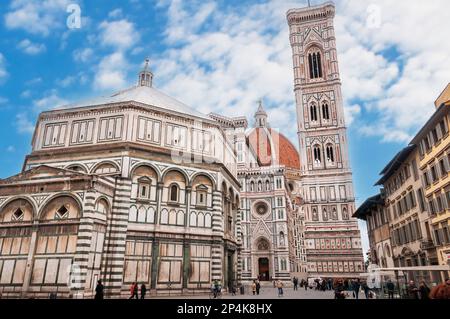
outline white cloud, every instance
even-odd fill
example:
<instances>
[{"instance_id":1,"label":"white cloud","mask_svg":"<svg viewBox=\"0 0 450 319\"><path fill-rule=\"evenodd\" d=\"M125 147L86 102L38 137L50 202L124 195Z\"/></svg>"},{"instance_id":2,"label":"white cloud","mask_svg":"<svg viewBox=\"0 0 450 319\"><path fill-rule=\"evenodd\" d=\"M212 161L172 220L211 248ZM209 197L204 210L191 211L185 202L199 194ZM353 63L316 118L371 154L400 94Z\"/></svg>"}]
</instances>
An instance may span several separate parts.
<instances>
[{"instance_id":1,"label":"white cloud","mask_svg":"<svg viewBox=\"0 0 450 319\"><path fill-rule=\"evenodd\" d=\"M70 86L76 82L76 77L74 76L68 76L63 79L59 80L60 79L56 80L56 84L61 87L66 88Z\"/></svg>"},{"instance_id":2,"label":"white cloud","mask_svg":"<svg viewBox=\"0 0 450 319\"><path fill-rule=\"evenodd\" d=\"M25 53L31 55L36 55L42 53L46 51L46 47L44 44L34 43L32 42L28 39L24 39L19 43L17 47Z\"/></svg>"},{"instance_id":3,"label":"white cloud","mask_svg":"<svg viewBox=\"0 0 450 319\"><path fill-rule=\"evenodd\" d=\"M73 57L76 62L83 62L83 63L87 62L91 60L94 54L94 50L91 48L85 48L83 49L79 49L74 51L73 53Z\"/></svg>"},{"instance_id":4,"label":"white cloud","mask_svg":"<svg viewBox=\"0 0 450 319\"><path fill-rule=\"evenodd\" d=\"M123 13L122 9L118 8L116 9L115 9L108 13L108 16L111 18L120 18L123 14Z\"/></svg>"},{"instance_id":5,"label":"white cloud","mask_svg":"<svg viewBox=\"0 0 450 319\"><path fill-rule=\"evenodd\" d=\"M166 41L169 47L165 52L153 58L156 84L169 93L204 112L212 111L229 115L240 114L252 116L256 108L256 100L263 96L266 106L283 111L285 115L271 118L272 126L286 128L287 134L296 143L297 139L291 119L296 117L293 89L292 62L285 11L291 8L305 6L297 1L284 1L270 0L265 3L239 6L226 6L217 10L215 1L191 2L176 0L160 0L158 6L167 8L168 20L166 31ZM362 133L379 137L384 142L407 142L433 111L433 101L450 79L450 42L442 40L433 30L440 30L444 27L450 5L449 1L441 0L426 2L415 0L394 3L390 0L379 0L375 2L381 11L379 28L371 28L368 23L370 3L356 0L337 1L336 33L344 100L344 107L348 125L357 125Z\"/></svg>"},{"instance_id":6,"label":"white cloud","mask_svg":"<svg viewBox=\"0 0 450 319\"><path fill-rule=\"evenodd\" d=\"M8 72L6 70L6 65L5 67L6 61L2 53L0 51L0 84L2 83L4 79L8 76Z\"/></svg>"},{"instance_id":7,"label":"white cloud","mask_svg":"<svg viewBox=\"0 0 450 319\"><path fill-rule=\"evenodd\" d=\"M37 77L32 79L31 79L25 82L26 85L29 86L37 85L43 82L42 78L41 77Z\"/></svg>"},{"instance_id":8,"label":"white cloud","mask_svg":"<svg viewBox=\"0 0 450 319\"><path fill-rule=\"evenodd\" d=\"M135 29L134 24L124 19L123 20L113 21L104 21L99 25L100 33L100 40L101 44L105 46L109 46L119 50L124 50L128 49L138 42L140 37L139 33Z\"/></svg>"},{"instance_id":9,"label":"white cloud","mask_svg":"<svg viewBox=\"0 0 450 319\"><path fill-rule=\"evenodd\" d=\"M27 90L23 91L20 95L20 97L25 99L31 97L32 93L31 90Z\"/></svg>"},{"instance_id":10,"label":"white cloud","mask_svg":"<svg viewBox=\"0 0 450 319\"><path fill-rule=\"evenodd\" d=\"M128 66L128 62L122 52L115 52L103 58L98 66L98 70L95 76L94 81L94 87L101 90L116 89L123 89L127 83L126 78Z\"/></svg>"},{"instance_id":11,"label":"white cloud","mask_svg":"<svg viewBox=\"0 0 450 319\"><path fill-rule=\"evenodd\" d=\"M31 134L34 132L35 126L28 118L26 113L20 113L16 115L16 123L17 131L20 133L24 133Z\"/></svg>"},{"instance_id":12,"label":"white cloud","mask_svg":"<svg viewBox=\"0 0 450 319\"><path fill-rule=\"evenodd\" d=\"M33 101L33 103L34 111L39 112L45 111L48 110L60 108L62 106L68 104L68 101L60 97L55 90L52 90L52 91L48 93L41 98Z\"/></svg>"},{"instance_id":13,"label":"white cloud","mask_svg":"<svg viewBox=\"0 0 450 319\"><path fill-rule=\"evenodd\" d=\"M44 36L48 36L52 30L59 28L65 24L67 15L66 11L67 5L72 1L68 0L13 0L10 5L10 11L6 13L4 18L6 27L10 29L21 29L32 34L39 34Z\"/></svg>"}]
</instances>

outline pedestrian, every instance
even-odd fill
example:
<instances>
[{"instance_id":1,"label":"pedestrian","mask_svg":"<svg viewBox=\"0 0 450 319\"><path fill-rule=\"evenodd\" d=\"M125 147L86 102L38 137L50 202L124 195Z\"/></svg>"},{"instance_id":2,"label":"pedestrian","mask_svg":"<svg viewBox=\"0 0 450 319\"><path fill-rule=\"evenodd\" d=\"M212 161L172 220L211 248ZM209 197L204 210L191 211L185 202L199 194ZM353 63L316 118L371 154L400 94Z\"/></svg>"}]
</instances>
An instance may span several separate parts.
<instances>
[{"instance_id":1,"label":"pedestrian","mask_svg":"<svg viewBox=\"0 0 450 319\"><path fill-rule=\"evenodd\" d=\"M280 279L279 281L278 279L277 283L278 293L278 297L282 297L283 295L283 284Z\"/></svg>"},{"instance_id":2,"label":"pedestrian","mask_svg":"<svg viewBox=\"0 0 450 319\"><path fill-rule=\"evenodd\" d=\"M333 289L333 282L331 278L329 278L328 281L328 289L331 290Z\"/></svg>"},{"instance_id":3,"label":"pedestrian","mask_svg":"<svg viewBox=\"0 0 450 319\"><path fill-rule=\"evenodd\" d=\"M130 288L130 293L131 295L129 299L134 299L132 298L138 299L138 286L136 282L133 282Z\"/></svg>"},{"instance_id":4,"label":"pedestrian","mask_svg":"<svg viewBox=\"0 0 450 319\"><path fill-rule=\"evenodd\" d=\"M426 300L430 299L429 296L430 292L430 288L426 285L425 281L421 281L420 286L419 284L420 299L422 300Z\"/></svg>"},{"instance_id":5,"label":"pedestrian","mask_svg":"<svg viewBox=\"0 0 450 319\"><path fill-rule=\"evenodd\" d=\"M254 296L256 293L257 288L256 281L257 280L253 280L252 287L252 292Z\"/></svg>"},{"instance_id":6,"label":"pedestrian","mask_svg":"<svg viewBox=\"0 0 450 319\"><path fill-rule=\"evenodd\" d=\"M447 278L445 282L433 288L429 296L432 299L446 299L446 300L450 299L450 278Z\"/></svg>"},{"instance_id":7,"label":"pedestrian","mask_svg":"<svg viewBox=\"0 0 450 319\"><path fill-rule=\"evenodd\" d=\"M145 297L147 290L146 285L143 283L141 286L141 299L145 299Z\"/></svg>"},{"instance_id":8,"label":"pedestrian","mask_svg":"<svg viewBox=\"0 0 450 319\"><path fill-rule=\"evenodd\" d=\"M308 289L309 284L308 283L305 279L304 282L304 288L306 292Z\"/></svg>"},{"instance_id":9,"label":"pedestrian","mask_svg":"<svg viewBox=\"0 0 450 319\"><path fill-rule=\"evenodd\" d=\"M335 285L335 291L334 293L335 299L345 299L345 291L344 293L345 287L343 281L344 280L338 280Z\"/></svg>"},{"instance_id":10,"label":"pedestrian","mask_svg":"<svg viewBox=\"0 0 450 319\"><path fill-rule=\"evenodd\" d=\"M412 280L411 280L407 288L408 295L409 299L419 299L419 298L418 294L419 290L416 285L414 281Z\"/></svg>"},{"instance_id":11,"label":"pedestrian","mask_svg":"<svg viewBox=\"0 0 450 319\"><path fill-rule=\"evenodd\" d=\"M258 279L256 282L256 294L258 295L260 294L261 284L260 286L260 282Z\"/></svg>"},{"instance_id":12,"label":"pedestrian","mask_svg":"<svg viewBox=\"0 0 450 319\"><path fill-rule=\"evenodd\" d=\"M371 299L369 298L370 296L370 289L367 284L367 282L363 282L362 286L363 292L364 290L365 298L367 299Z\"/></svg>"},{"instance_id":13,"label":"pedestrian","mask_svg":"<svg viewBox=\"0 0 450 319\"><path fill-rule=\"evenodd\" d=\"M388 298L390 299L394 299L394 294L395 286L393 282L389 279L386 285L386 286L388 293Z\"/></svg>"},{"instance_id":14,"label":"pedestrian","mask_svg":"<svg viewBox=\"0 0 450 319\"><path fill-rule=\"evenodd\" d=\"M294 291L298 290L298 280L295 276L293 280L294 287Z\"/></svg>"},{"instance_id":15,"label":"pedestrian","mask_svg":"<svg viewBox=\"0 0 450 319\"><path fill-rule=\"evenodd\" d=\"M361 285L360 283L360 279L357 279L353 284L354 295L355 299L359 300L359 293Z\"/></svg>"},{"instance_id":16,"label":"pedestrian","mask_svg":"<svg viewBox=\"0 0 450 319\"><path fill-rule=\"evenodd\" d=\"M98 280L97 285L95 289L95 299L98 300L104 299L104 287L101 280Z\"/></svg>"}]
</instances>

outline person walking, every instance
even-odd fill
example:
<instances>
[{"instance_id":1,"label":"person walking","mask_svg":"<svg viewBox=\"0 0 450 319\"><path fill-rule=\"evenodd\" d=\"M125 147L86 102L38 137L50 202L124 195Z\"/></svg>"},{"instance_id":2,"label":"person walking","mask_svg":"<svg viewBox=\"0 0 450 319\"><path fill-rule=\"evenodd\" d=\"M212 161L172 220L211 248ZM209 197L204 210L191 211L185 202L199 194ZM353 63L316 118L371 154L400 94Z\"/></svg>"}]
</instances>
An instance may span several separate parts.
<instances>
[{"instance_id":1,"label":"person walking","mask_svg":"<svg viewBox=\"0 0 450 319\"><path fill-rule=\"evenodd\" d=\"M353 286L354 296L357 301L359 298L359 294L361 285L360 283L360 279L357 279L353 284Z\"/></svg>"},{"instance_id":2,"label":"person walking","mask_svg":"<svg viewBox=\"0 0 450 319\"><path fill-rule=\"evenodd\" d=\"M294 289L294 291L298 290L298 280L295 276L293 279Z\"/></svg>"},{"instance_id":3,"label":"person walking","mask_svg":"<svg viewBox=\"0 0 450 319\"><path fill-rule=\"evenodd\" d=\"M283 284L280 279L279 281L278 279L277 283L278 293L278 297L282 297L283 295Z\"/></svg>"},{"instance_id":4,"label":"person walking","mask_svg":"<svg viewBox=\"0 0 450 319\"><path fill-rule=\"evenodd\" d=\"M450 298L450 278L447 278L445 282L433 288L429 296L432 299L444 299L449 300Z\"/></svg>"},{"instance_id":5,"label":"person walking","mask_svg":"<svg viewBox=\"0 0 450 319\"><path fill-rule=\"evenodd\" d=\"M253 280L252 287L252 291L253 295L256 295L257 286L256 284L256 280Z\"/></svg>"},{"instance_id":6,"label":"person walking","mask_svg":"<svg viewBox=\"0 0 450 319\"><path fill-rule=\"evenodd\" d=\"M308 289L308 283L305 279L304 282L304 288L306 292Z\"/></svg>"},{"instance_id":7,"label":"person walking","mask_svg":"<svg viewBox=\"0 0 450 319\"><path fill-rule=\"evenodd\" d=\"M96 300L100 300L104 299L104 287L101 280L98 280L97 285L95 289L95 298Z\"/></svg>"},{"instance_id":8,"label":"person walking","mask_svg":"<svg viewBox=\"0 0 450 319\"><path fill-rule=\"evenodd\" d=\"M259 280L256 280L256 294L259 295L260 293L261 285Z\"/></svg>"},{"instance_id":9,"label":"person walking","mask_svg":"<svg viewBox=\"0 0 450 319\"><path fill-rule=\"evenodd\" d=\"M412 280L411 280L408 285L407 290L409 298L410 299L419 299L419 298L418 294L419 290L416 285L414 281Z\"/></svg>"},{"instance_id":10,"label":"person walking","mask_svg":"<svg viewBox=\"0 0 450 319\"><path fill-rule=\"evenodd\" d=\"M145 299L145 297L147 290L146 285L143 283L141 286L141 299Z\"/></svg>"},{"instance_id":11,"label":"person walking","mask_svg":"<svg viewBox=\"0 0 450 319\"><path fill-rule=\"evenodd\" d=\"M130 288L130 293L131 295L129 299L134 299L132 298L138 299L138 286L136 282L133 282Z\"/></svg>"},{"instance_id":12,"label":"person walking","mask_svg":"<svg viewBox=\"0 0 450 319\"><path fill-rule=\"evenodd\" d=\"M370 289L365 281L364 283L363 281L362 288L364 292L366 300L367 299L369 299L370 295Z\"/></svg>"},{"instance_id":13,"label":"person walking","mask_svg":"<svg viewBox=\"0 0 450 319\"><path fill-rule=\"evenodd\" d=\"M394 299L394 294L395 286L393 282L389 279L386 285L386 286L388 293L388 298L390 299Z\"/></svg>"},{"instance_id":14,"label":"person walking","mask_svg":"<svg viewBox=\"0 0 450 319\"><path fill-rule=\"evenodd\" d=\"M420 285L419 286L420 299L422 300L426 300L430 299L429 296L430 292L430 288L426 285L425 281L421 281Z\"/></svg>"}]
</instances>

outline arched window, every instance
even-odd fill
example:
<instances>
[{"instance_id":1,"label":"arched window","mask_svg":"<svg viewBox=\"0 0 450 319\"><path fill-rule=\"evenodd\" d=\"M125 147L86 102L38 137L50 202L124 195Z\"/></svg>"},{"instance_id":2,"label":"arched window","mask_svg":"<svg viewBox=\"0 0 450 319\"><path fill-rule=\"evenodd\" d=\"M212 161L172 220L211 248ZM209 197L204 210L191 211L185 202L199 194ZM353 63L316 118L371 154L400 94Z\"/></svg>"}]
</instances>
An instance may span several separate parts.
<instances>
[{"instance_id":1,"label":"arched window","mask_svg":"<svg viewBox=\"0 0 450 319\"><path fill-rule=\"evenodd\" d=\"M327 102L323 102L322 105L322 115L323 119L328 121L329 119L330 121L330 117L329 106Z\"/></svg>"},{"instance_id":2,"label":"arched window","mask_svg":"<svg viewBox=\"0 0 450 319\"><path fill-rule=\"evenodd\" d=\"M268 181L266 181L266 191L270 191L270 182Z\"/></svg>"},{"instance_id":3,"label":"arched window","mask_svg":"<svg viewBox=\"0 0 450 319\"><path fill-rule=\"evenodd\" d=\"M174 202L178 202L178 196L179 188L177 184L172 184L169 188L169 195L170 201Z\"/></svg>"},{"instance_id":4,"label":"arched window","mask_svg":"<svg viewBox=\"0 0 450 319\"><path fill-rule=\"evenodd\" d=\"M328 144L326 148L327 161L330 163L334 163L335 162L334 153L334 149L332 144Z\"/></svg>"},{"instance_id":5,"label":"arched window","mask_svg":"<svg viewBox=\"0 0 450 319\"><path fill-rule=\"evenodd\" d=\"M314 163L317 164L321 164L321 149L319 145L315 145L317 146L314 146L313 150L314 156Z\"/></svg>"},{"instance_id":6,"label":"arched window","mask_svg":"<svg viewBox=\"0 0 450 319\"><path fill-rule=\"evenodd\" d=\"M309 68L310 74L310 78L313 79L322 78L322 73L321 56L320 52L316 51L312 52L308 55Z\"/></svg>"},{"instance_id":7,"label":"arched window","mask_svg":"<svg viewBox=\"0 0 450 319\"><path fill-rule=\"evenodd\" d=\"M255 183L252 181L250 184L250 191L253 192L255 191Z\"/></svg>"},{"instance_id":8,"label":"arched window","mask_svg":"<svg viewBox=\"0 0 450 319\"><path fill-rule=\"evenodd\" d=\"M311 103L310 108L310 118L312 122L317 122L318 120L317 105L315 103Z\"/></svg>"},{"instance_id":9,"label":"arched window","mask_svg":"<svg viewBox=\"0 0 450 319\"><path fill-rule=\"evenodd\" d=\"M261 192L262 190L262 182L260 181L258 181L258 192Z\"/></svg>"},{"instance_id":10,"label":"arched window","mask_svg":"<svg viewBox=\"0 0 450 319\"><path fill-rule=\"evenodd\" d=\"M206 206L207 204L207 193L208 189L204 184L197 186L196 191L197 199L196 204L199 206Z\"/></svg>"}]
</instances>

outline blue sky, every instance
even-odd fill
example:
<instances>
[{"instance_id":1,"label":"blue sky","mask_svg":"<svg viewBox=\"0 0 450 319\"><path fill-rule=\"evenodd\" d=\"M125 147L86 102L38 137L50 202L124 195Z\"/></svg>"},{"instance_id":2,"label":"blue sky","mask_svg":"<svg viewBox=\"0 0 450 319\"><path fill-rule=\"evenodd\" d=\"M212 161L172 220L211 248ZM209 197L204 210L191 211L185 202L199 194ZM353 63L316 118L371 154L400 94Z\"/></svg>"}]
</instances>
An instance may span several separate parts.
<instances>
[{"instance_id":1,"label":"blue sky","mask_svg":"<svg viewBox=\"0 0 450 319\"><path fill-rule=\"evenodd\" d=\"M21 171L24 158L30 151L30 144L35 122L39 112L82 99L114 92L132 85L145 57L150 56L156 87L205 113L212 111L226 115L245 115L251 117L261 97L269 111L269 121L297 144L291 55L285 13L290 8L305 6L306 1L282 0L201 1L153 0L42 0L11 0L0 3L0 172L1 179ZM377 191L373 186L382 168L401 147L405 146L417 130L433 112L433 101L450 80L450 44L439 37L439 30L447 27L446 16L450 9L450 3L445 0L424 1L362 0L337 0L336 34L356 193L358 204ZM82 20L81 29L68 29L66 21L70 14L66 12L69 4L79 4Z\"/></svg>"}]
</instances>

